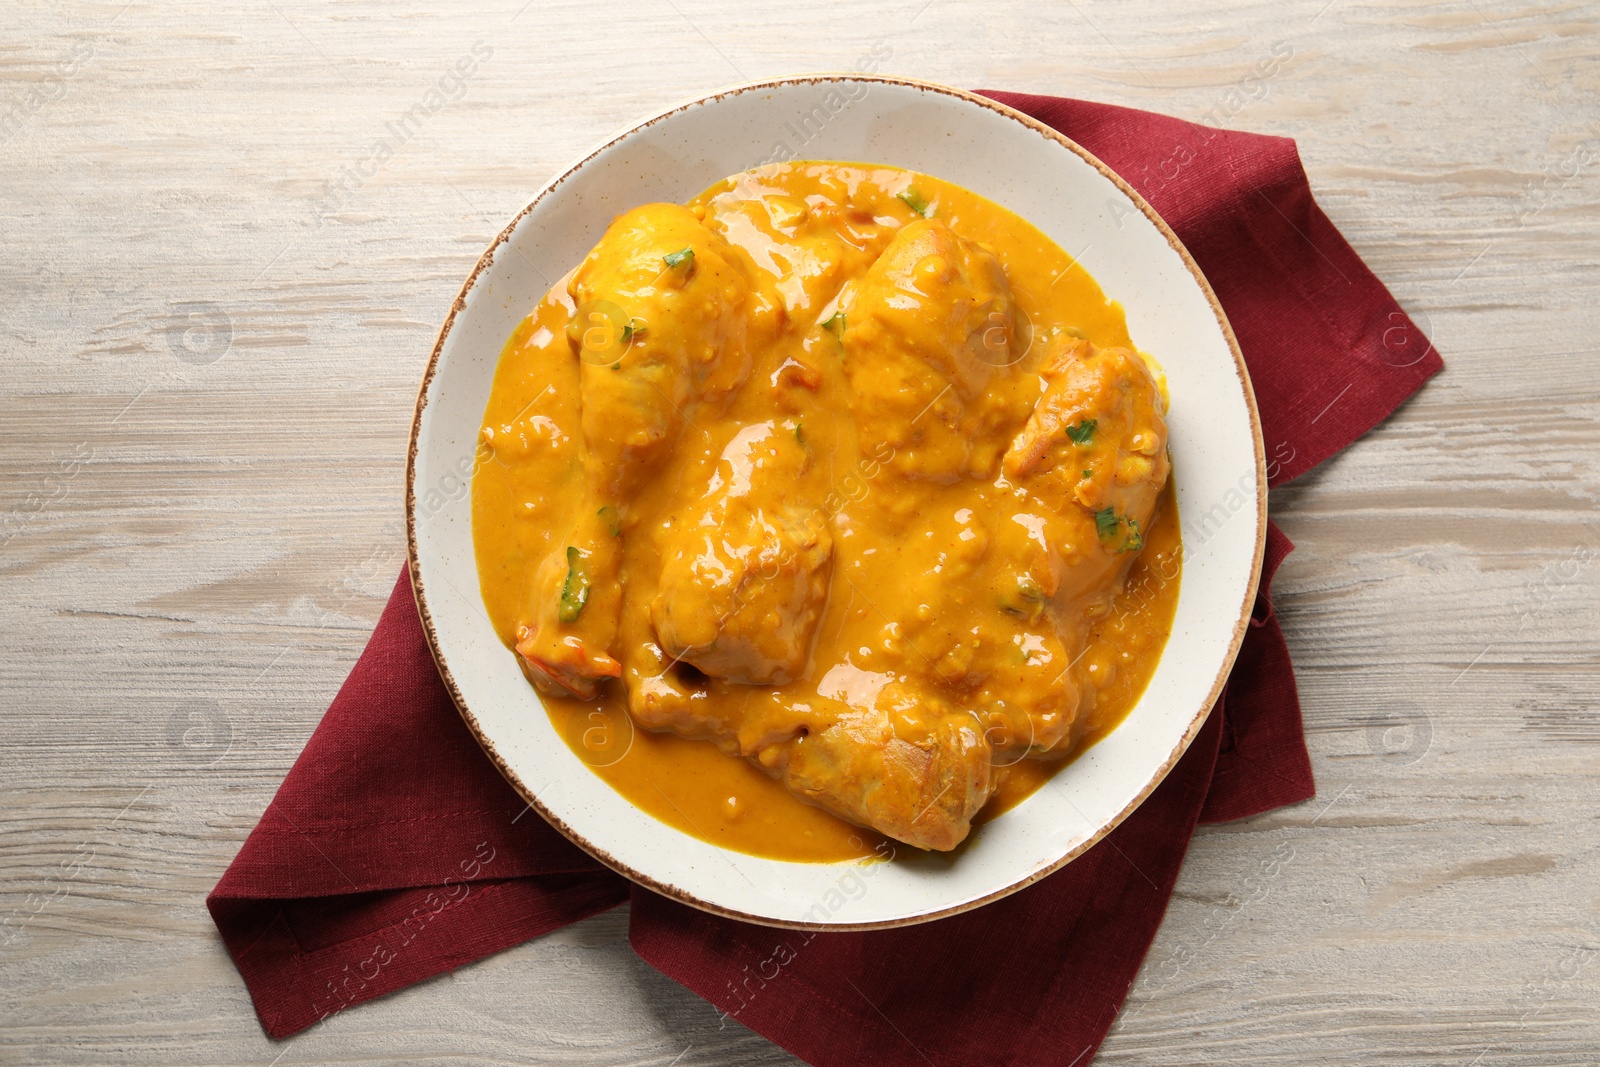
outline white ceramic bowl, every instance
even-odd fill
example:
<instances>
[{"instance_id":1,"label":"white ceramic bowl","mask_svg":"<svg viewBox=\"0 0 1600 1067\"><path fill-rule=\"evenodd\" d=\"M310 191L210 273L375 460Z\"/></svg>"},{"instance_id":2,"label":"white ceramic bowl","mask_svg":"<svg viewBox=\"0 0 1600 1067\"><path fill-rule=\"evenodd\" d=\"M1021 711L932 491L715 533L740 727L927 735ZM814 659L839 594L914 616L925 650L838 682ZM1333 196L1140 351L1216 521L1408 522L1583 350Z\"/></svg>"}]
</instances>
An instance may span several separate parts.
<instances>
[{"instance_id":1,"label":"white ceramic bowl","mask_svg":"<svg viewBox=\"0 0 1600 1067\"><path fill-rule=\"evenodd\" d=\"M858 929L902 925L960 912L1006 895L1064 865L1109 832L1149 794L1183 754L1222 689L1249 619L1264 540L1266 491L1259 425L1244 363L1210 287L1174 235L1137 194L1083 149L1041 124L992 101L943 86L877 77L819 76L737 86L652 117L603 144L546 185L485 252L444 322L419 395L406 473L409 549L416 599L441 672L470 729L514 787L551 823L602 862L641 884L708 911L769 925ZM1171 396L1170 443L1187 545L1173 636L1145 695L1123 724L1020 806L976 832L969 848L942 863L795 864L730 852L684 834L634 807L584 765L563 742L485 614L476 574L467 488L481 420L502 343L547 287L583 257L617 213L649 201L684 201L723 177L772 160L782 143L795 157L886 163L951 180L1022 215L1082 261L1110 297L1123 303L1132 338L1166 368Z\"/></svg>"}]
</instances>

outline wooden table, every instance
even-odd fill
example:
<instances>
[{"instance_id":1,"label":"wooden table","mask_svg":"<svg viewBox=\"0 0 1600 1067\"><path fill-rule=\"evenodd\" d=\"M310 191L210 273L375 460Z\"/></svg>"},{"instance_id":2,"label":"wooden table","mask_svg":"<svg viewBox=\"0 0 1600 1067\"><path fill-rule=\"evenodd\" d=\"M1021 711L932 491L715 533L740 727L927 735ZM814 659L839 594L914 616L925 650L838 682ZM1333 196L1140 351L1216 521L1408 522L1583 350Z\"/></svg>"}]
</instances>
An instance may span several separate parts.
<instances>
[{"instance_id":1,"label":"wooden table","mask_svg":"<svg viewBox=\"0 0 1600 1067\"><path fill-rule=\"evenodd\" d=\"M1278 2L890 4L661 0L623 18L594 3L506 3L470 12L448 3L212 4L186 11L110 0L0 11L1 192L0 567L5 782L0 789L0 1060L7 1063L469 1063L746 1065L796 1062L633 957L617 911L342 1015L283 1045L268 1042L201 903L276 789L366 639L401 561L401 468L415 388L438 324L472 262L532 191L587 146L639 117L731 81L851 65L876 49L884 70L961 85L1085 96L1296 137L1322 206L1444 351L1449 369L1362 444L1273 497L1274 515L1298 545L1276 585L1299 676L1320 795L1308 804L1198 833L1161 933L1098 1064L1593 1064L1600 1055L1600 613L1599 330L1600 9L1593 4ZM476 44L493 55L379 167L371 145Z\"/></svg>"}]
</instances>

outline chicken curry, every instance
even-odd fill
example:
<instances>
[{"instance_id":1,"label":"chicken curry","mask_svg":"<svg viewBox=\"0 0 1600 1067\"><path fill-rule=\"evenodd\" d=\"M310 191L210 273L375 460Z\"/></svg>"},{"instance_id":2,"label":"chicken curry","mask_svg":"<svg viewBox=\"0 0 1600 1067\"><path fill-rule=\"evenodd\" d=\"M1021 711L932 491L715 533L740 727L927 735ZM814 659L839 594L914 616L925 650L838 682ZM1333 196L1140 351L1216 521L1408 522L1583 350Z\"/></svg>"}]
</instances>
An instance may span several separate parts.
<instances>
[{"instance_id":1,"label":"chicken curry","mask_svg":"<svg viewBox=\"0 0 1600 1067\"><path fill-rule=\"evenodd\" d=\"M1132 347L1121 310L1076 261L1023 219L969 191L920 173L856 164L795 162L734 175L684 205L652 203L618 215L594 249L536 305L505 345L486 410L473 486L473 525L482 592L490 617L572 750L620 793L664 822L723 847L789 860L830 861L870 855L888 838L927 850L953 850L978 822L1016 803L1124 718L1147 684L1172 626L1182 556L1167 456L1164 380L1154 362Z\"/></svg>"}]
</instances>

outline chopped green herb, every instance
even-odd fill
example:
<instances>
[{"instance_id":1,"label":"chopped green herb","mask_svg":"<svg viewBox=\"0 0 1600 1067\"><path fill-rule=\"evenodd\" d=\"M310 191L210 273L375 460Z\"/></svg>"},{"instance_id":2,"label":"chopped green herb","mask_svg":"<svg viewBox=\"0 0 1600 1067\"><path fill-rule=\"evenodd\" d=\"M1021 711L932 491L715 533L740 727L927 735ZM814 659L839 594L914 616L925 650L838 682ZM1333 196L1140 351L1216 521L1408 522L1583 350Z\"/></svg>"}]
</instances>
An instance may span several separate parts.
<instances>
[{"instance_id":1,"label":"chopped green herb","mask_svg":"<svg viewBox=\"0 0 1600 1067\"><path fill-rule=\"evenodd\" d=\"M648 329L648 325L641 320L631 320L623 328L621 332L621 339L624 344L630 343L633 338L645 335Z\"/></svg>"},{"instance_id":2,"label":"chopped green herb","mask_svg":"<svg viewBox=\"0 0 1600 1067\"><path fill-rule=\"evenodd\" d=\"M1067 435L1075 443L1081 445L1089 443L1092 438L1097 425L1097 419L1087 419L1066 428Z\"/></svg>"},{"instance_id":3,"label":"chopped green herb","mask_svg":"<svg viewBox=\"0 0 1600 1067\"><path fill-rule=\"evenodd\" d=\"M687 247L677 252L664 255L663 260L666 266L674 269L685 265L692 267L694 259L694 252L692 248Z\"/></svg>"},{"instance_id":4,"label":"chopped green herb","mask_svg":"<svg viewBox=\"0 0 1600 1067\"><path fill-rule=\"evenodd\" d=\"M1116 533L1120 525L1120 521L1113 508L1105 508L1095 512L1097 531L1102 540L1108 539Z\"/></svg>"},{"instance_id":5,"label":"chopped green herb","mask_svg":"<svg viewBox=\"0 0 1600 1067\"><path fill-rule=\"evenodd\" d=\"M621 365L619 361L610 365L610 369L615 370L619 370Z\"/></svg>"},{"instance_id":6,"label":"chopped green herb","mask_svg":"<svg viewBox=\"0 0 1600 1067\"><path fill-rule=\"evenodd\" d=\"M598 510L597 515L606 522L609 533L614 537L619 537L621 533L619 516L616 508L611 505L605 505Z\"/></svg>"},{"instance_id":7,"label":"chopped green herb","mask_svg":"<svg viewBox=\"0 0 1600 1067\"><path fill-rule=\"evenodd\" d=\"M1144 545L1138 521L1130 517L1125 518L1117 515L1113 508L1106 508L1095 512L1097 531L1103 543L1113 541L1121 531L1120 542L1115 546L1118 552L1139 551Z\"/></svg>"},{"instance_id":8,"label":"chopped green herb","mask_svg":"<svg viewBox=\"0 0 1600 1067\"><path fill-rule=\"evenodd\" d=\"M1024 600L1015 603L1003 601L1000 605L1001 610L1006 614L1030 623L1037 622L1044 609L1043 602L1032 602Z\"/></svg>"},{"instance_id":9,"label":"chopped green herb","mask_svg":"<svg viewBox=\"0 0 1600 1067\"><path fill-rule=\"evenodd\" d=\"M846 313L837 310L830 318L820 324L822 328L841 338L847 323Z\"/></svg>"},{"instance_id":10,"label":"chopped green herb","mask_svg":"<svg viewBox=\"0 0 1600 1067\"><path fill-rule=\"evenodd\" d=\"M1035 622L1043 612L1045 602L1049 599L1037 582L1031 575L1024 574L1017 577L1017 599L1019 603L1002 602L1000 606L1003 611L1014 616Z\"/></svg>"},{"instance_id":11,"label":"chopped green herb","mask_svg":"<svg viewBox=\"0 0 1600 1067\"><path fill-rule=\"evenodd\" d=\"M1081 473L1084 478L1092 478L1094 473L1092 469L1083 469Z\"/></svg>"},{"instance_id":12,"label":"chopped green herb","mask_svg":"<svg viewBox=\"0 0 1600 1067\"><path fill-rule=\"evenodd\" d=\"M568 563L568 571L561 594L558 612L558 620L569 623L576 621L585 607L590 592L590 581L583 559L584 554L577 547L569 546L566 551Z\"/></svg>"},{"instance_id":13,"label":"chopped green herb","mask_svg":"<svg viewBox=\"0 0 1600 1067\"><path fill-rule=\"evenodd\" d=\"M924 196L913 186L895 195L901 200L916 214L927 217L930 205Z\"/></svg>"},{"instance_id":14,"label":"chopped green herb","mask_svg":"<svg viewBox=\"0 0 1600 1067\"><path fill-rule=\"evenodd\" d=\"M793 428L794 437L803 447L806 443L801 423L797 421Z\"/></svg>"}]
</instances>

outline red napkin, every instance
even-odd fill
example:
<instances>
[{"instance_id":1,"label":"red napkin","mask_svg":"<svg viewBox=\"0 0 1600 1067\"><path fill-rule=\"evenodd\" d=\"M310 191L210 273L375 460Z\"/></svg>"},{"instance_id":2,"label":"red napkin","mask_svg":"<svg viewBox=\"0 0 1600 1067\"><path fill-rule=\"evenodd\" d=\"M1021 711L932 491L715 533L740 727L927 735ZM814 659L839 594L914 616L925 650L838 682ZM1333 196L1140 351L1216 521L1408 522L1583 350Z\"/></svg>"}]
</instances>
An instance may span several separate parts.
<instances>
[{"instance_id":1,"label":"red napkin","mask_svg":"<svg viewBox=\"0 0 1600 1067\"><path fill-rule=\"evenodd\" d=\"M207 902L269 1035L283 1039L336 1011L465 964L631 898L630 941L639 955L726 1013L819 1067L1087 1064L1110 1026L1157 930L1196 822L1235 819L1311 797L1314 790L1289 655L1269 598L1271 577L1292 544L1272 526L1255 615L1228 686L1194 745L1153 795L1103 842L1050 878L985 908L935 923L866 934L806 934L747 925L710 916L628 885L559 836L504 783L466 730L435 672L404 573L369 644L265 814ZM1208 276L1233 324L1255 381L1273 484L1295 477L1353 442L1442 367L1438 354L1314 203L1292 140L1219 130L1141 111L1066 99L990 93L1075 138L1138 188L1172 225Z\"/></svg>"}]
</instances>

